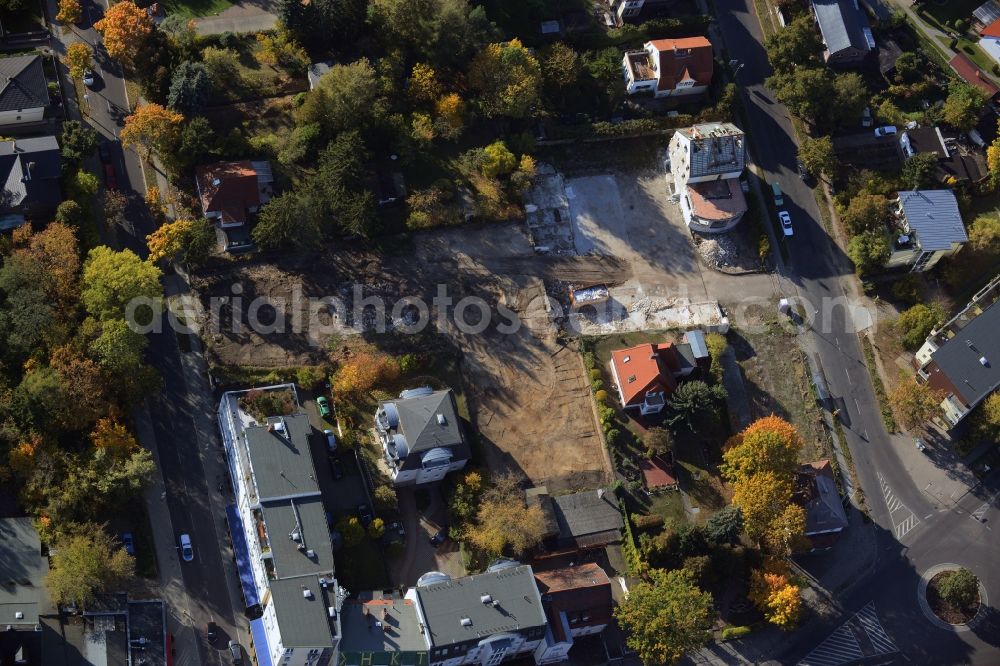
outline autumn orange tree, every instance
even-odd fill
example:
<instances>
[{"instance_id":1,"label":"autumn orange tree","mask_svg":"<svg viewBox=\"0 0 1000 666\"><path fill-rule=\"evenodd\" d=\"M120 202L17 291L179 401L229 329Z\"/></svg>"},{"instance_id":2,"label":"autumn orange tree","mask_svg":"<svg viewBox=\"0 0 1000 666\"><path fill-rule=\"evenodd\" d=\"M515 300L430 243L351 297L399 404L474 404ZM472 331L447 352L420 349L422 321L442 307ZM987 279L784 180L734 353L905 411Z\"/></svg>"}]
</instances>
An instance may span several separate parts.
<instances>
[{"instance_id":1,"label":"autumn orange tree","mask_svg":"<svg viewBox=\"0 0 1000 666\"><path fill-rule=\"evenodd\" d=\"M62 61L66 66L72 78L79 79L83 77L85 70L91 66L91 51L89 46L83 42L74 42L67 47L66 55L62 57Z\"/></svg>"},{"instance_id":2,"label":"autumn orange tree","mask_svg":"<svg viewBox=\"0 0 1000 666\"><path fill-rule=\"evenodd\" d=\"M124 0L111 6L106 12L104 18L94 24L94 28L102 34L105 48L111 58L130 68L135 64L135 58L152 33L153 23L147 12L130 0Z\"/></svg>"},{"instance_id":3,"label":"autumn orange tree","mask_svg":"<svg viewBox=\"0 0 1000 666\"><path fill-rule=\"evenodd\" d=\"M64 24L77 23L82 19L82 8L79 0L59 0L58 7L58 12L56 16L57 21Z\"/></svg>"},{"instance_id":4,"label":"autumn orange tree","mask_svg":"<svg viewBox=\"0 0 1000 666\"><path fill-rule=\"evenodd\" d=\"M418 63L413 66L407 88L407 94L415 104L430 104L443 93L443 88L437 78L437 74L432 66L424 63Z\"/></svg>"},{"instance_id":5,"label":"autumn orange tree","mask_svg":"<svg viewBox=\"0 0 1000 666\"><path fill-rule=\"evenodd\" d=\"M771 560L763 569L753 571L751 575L750 598L764 613L767 620L782 629L791 630L796 626L800 617L802 604L799 587L790 582L786 564Z\"/></svg>"},{"instance_id":6,"label":"autumn orange tree","mask_svg":"<svg viewBox=\"0 0 1000 666\"><path fill-rule=\"evenodd\" d=\"M91 442L95 448L107 450L119 458L125 458L138 448L138 444L135 438L126 427L110 417L105 417L97 421L90 435Z\"/></svg>"},{"instance_id":7,"label":"autumn orange tree","mask_svg":"<svg viewBox=\"0 0 1000 666\"><path fill-rule=\"evenodd\" d=\"M125 123L120 133L120 138L124 148L134 147L141 148L148 158L154 150L161 152L167 152L171 150L179 136L184 119L183 115L168 109L159 104L149 103L138 105L133 114L125 118Z\"/></svg>"},{"instance_id":8,"label":"autumn orange tree","mask_svg":"<svg viewBox=\"0 0 1000 666\"><path fill-rule=\"evenodd\" d=\"M62 223L52 222L41 231L35 233L30 225L24 225L15 230L12 237L15 255L31 260L44 269L45 275L43 287L50 298L60 306L59 312L70 319L79 297L78 277L81 264L75 230Z\"/></svg>"},{"instance_id":9,"label":"autumn orange tree","mask_svg":"<svg viewBox=\"0 0 1000 666\"><path fill-rule=\"evenodd\" d=\"M793 425L774 415L756 420L736 437L732 439L723 455L724 461L722 468L723 473L729 481L734 483L745 479L759 472L769 471L784 479L791 478L796 468L798 455L804 444L802 438Z\"/></svg>"},{"instance_id":10,"label":"autumn orange tree","mask_svg":"<svg viewBox=\"0 0 1000 666\"><path fill-rule=\"evenodd\" d=\"M457 93L450 93L439 98L435 105L436 120L435 125L438 135L443 138L453 140L459 137L464 127L466 112L466 104Z\"/></svg>"},{"instance_id":11,"label":"autumn orange tree","mask_svg":"<svg viewBox=\"0 0 1000 666\"><path fill-rule=\"evenodd\" d=\"M350 393L362 393L370 391L381 383L397 379L400 373L399 363L395 358L373 349L366 349L355 353L347 360L342 363L334 376L333 387L337 392Z\"/></svg>"}]
</instances>

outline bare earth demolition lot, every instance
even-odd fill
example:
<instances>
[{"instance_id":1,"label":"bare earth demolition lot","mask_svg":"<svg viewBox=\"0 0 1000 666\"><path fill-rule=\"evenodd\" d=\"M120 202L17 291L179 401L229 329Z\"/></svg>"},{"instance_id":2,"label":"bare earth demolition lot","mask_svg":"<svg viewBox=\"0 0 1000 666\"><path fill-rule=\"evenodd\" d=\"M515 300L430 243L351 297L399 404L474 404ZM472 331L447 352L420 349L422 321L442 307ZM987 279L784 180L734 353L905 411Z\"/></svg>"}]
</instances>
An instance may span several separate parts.
<instances>
[{"instance_id":1,"label":"bare earth demolition lot","mask_svg":"<svg viewBox=\"0 0 1000 666\"><path fill-rule=\"evenodd\" d=\"M260 321L274 324L277 310L289 325L296 310L308 321L309 300L332 296L344 302L346 312L337 321L351 323L357 294L369 299L362 317L366 330L382 319L389 330L385 333L365 332L364 338L391 351L422 351L416 346L407 350L408 338L400 328L419 319L414 306L398 309L393 322L393 306L403 297L426 302L432 324L458 351L470 413L483 445L486 465L492 470L507 468L524 473L533 484L546 484L554 491L598 486L610 481L610 471L595 420L589 386L579 354L559 343L545 298L546 284L557 290L567 282L628 279L630 271L607 257L540 257L533 252L520 225L508 224L477 228L465 227L415 235L413 247L391 256L341 250L297 264L293 258L276 264L251 264L198 280L202 308L209 308L211 298L232 298L237 282L244 322L249 321L254 297L265 296L270 304L257 310ZM304 325L300 331L256 332L244 324L238 332L231 325L232 308L222 305L219 330L208 333L210 363L260 367L291 367L327 362L327 348L341 345L347 334L333 332L335 322L326 307L320 307L313 326ZM454 306L467 296L480 297L490 308L491 324L480 332L455 326ZM497 315L498 305L514 315L519 324L513 333L497 326L509 323L510 315ZM469 306L464 319L471 324L479 323L481 312ZM432 299L443 290L451 300L450 308ZM385 303L386 317L381 319L371 296ZM199 318L205 324L205 309Z\"/></svg>"}]
</instances>

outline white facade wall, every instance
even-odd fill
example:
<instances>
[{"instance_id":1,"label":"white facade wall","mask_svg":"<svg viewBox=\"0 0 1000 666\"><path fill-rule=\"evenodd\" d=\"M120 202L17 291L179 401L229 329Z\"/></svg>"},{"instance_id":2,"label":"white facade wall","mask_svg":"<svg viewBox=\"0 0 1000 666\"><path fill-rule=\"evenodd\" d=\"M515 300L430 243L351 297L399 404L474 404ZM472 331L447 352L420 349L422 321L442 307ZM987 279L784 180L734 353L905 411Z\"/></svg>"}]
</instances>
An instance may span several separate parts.
<instances>
[{"instance_id":1,"label":"white facade wall","mask_svg":"<svg viewBox=\"0 0 1000 666\"><path fill-rule=\"evenodd\" d=\"M38 122L44 120L44 107L33 108L0 112L0 126L14 125L23 123Z\"/></svg>"}]
</instances>

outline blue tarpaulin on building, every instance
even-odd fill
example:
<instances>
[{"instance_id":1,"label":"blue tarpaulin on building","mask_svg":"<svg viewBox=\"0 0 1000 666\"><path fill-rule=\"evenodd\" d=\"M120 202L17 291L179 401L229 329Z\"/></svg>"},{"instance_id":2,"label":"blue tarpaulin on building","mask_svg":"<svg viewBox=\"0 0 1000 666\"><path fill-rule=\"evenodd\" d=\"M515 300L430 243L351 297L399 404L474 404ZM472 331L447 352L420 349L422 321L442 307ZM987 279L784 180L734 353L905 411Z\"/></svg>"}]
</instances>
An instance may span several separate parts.
<instances>
[{"instance_id":1,"label":"blue tarpaulin on building","mask_svg":"<svg viewBox=\"0 0 1000 666\"><path fill-rule=\"evenodd\" d=\"M262 619L258 619L250 622L250 629L258 666L273 666L270 656L270 650L267 641L266 634Z\"/></svg>"},{"instance_id":2,"label":"blue tarpaulin on building","mask_svg":"<svg viewBox=\"0 0 1000 666\"><path fill-rule=\"evenodd\" d=\"M248 546L242 524L242 519L235 504L229 504L226 509L227 517L232 539L236 562L246 603L248 607L254 606L260 603L253 577Z\"/></svg>"}]
</instances>

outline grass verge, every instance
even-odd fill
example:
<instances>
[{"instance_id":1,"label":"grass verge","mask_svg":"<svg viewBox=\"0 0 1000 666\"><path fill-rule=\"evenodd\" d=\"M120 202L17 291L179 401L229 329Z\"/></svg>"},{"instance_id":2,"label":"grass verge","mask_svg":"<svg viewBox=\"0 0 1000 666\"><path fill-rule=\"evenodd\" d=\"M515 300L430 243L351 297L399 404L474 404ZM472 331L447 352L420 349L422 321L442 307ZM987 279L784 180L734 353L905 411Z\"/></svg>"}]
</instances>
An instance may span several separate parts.
<instances>
[{"instance_id":1,"label":"grass verge","mask_svg":"<svg viewBox=\"0 0 1000 666\"><path fill-rule=\"evenodd\" d=\"M179 15L186 18L195 18L216 15L232 6L233 3L228 0L165 0L164 4L169 15Z\"/></svg>"},{"instance_id":2,"label":"grass verge","mask_svg":"<svg viewBox=\"0 0 1000 666\"><path fill-rule=\"evenodd\" d=\"M891 408L889 404L886 389L878 373L875 358L874 350L869 339L865 335L861 335L860 338L867 367L877 399L878 399L883 422L887 430L891 433L897 431L898 427Z\"/></svg>"}]
</instances>

